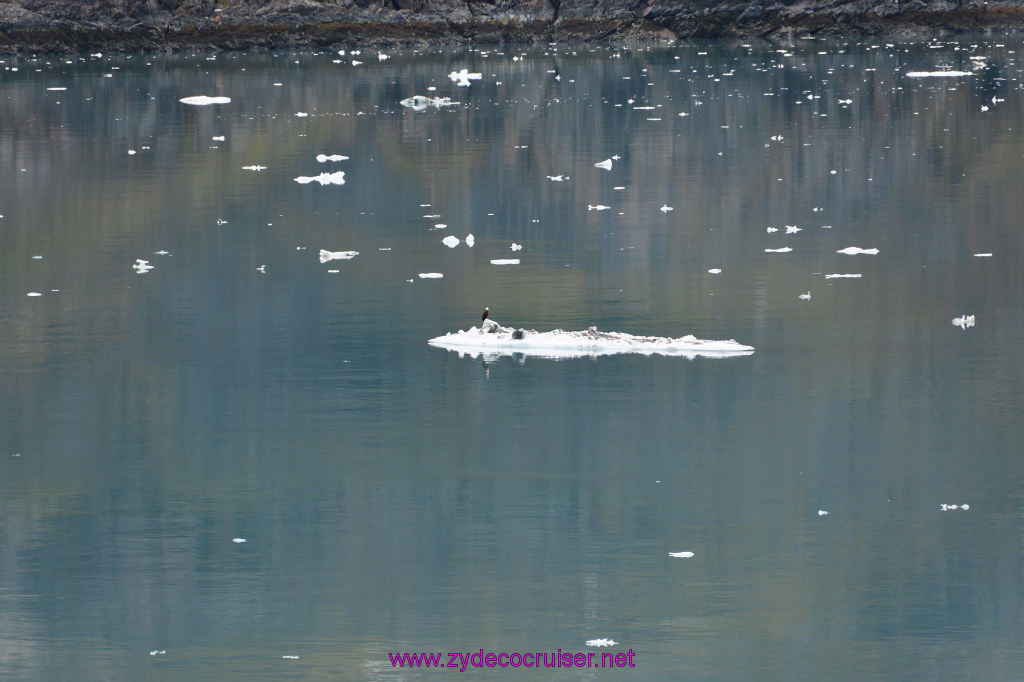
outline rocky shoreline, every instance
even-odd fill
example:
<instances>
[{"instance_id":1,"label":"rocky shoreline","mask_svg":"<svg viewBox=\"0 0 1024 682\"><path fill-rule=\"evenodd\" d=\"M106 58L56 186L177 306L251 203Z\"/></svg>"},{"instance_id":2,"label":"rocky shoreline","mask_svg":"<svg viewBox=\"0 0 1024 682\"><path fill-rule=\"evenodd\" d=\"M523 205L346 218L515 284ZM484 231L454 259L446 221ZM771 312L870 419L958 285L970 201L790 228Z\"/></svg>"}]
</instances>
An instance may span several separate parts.
<instances>
[{"instance_id":1,"label":"rocky shoreline","mask_svg":"<svg viewBox=\"0 0 1024 682\"><path fill-rule=\"evenodd\" d=\"M0 54L72 53L94 51L118 52L332 47L598 41L656 41L692 38L785 38L797 36L882 35L897 37L926 36L971 32L1002 34L1024 32L1024 0L984 2L979 0L817 0L743 2L735 0L674 2L667 0L347 0L84 0L72 3L61 0L20 0L0 3Z\"/></svg>"}]
</instances>

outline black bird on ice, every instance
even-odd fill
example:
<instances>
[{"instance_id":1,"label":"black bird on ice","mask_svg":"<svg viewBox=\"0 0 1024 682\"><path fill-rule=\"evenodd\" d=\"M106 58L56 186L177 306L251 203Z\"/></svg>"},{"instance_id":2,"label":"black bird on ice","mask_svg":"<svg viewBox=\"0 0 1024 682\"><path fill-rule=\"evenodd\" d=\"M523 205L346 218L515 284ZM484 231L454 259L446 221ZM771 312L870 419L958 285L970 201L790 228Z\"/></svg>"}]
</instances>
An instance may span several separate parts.
<instances>
[{"instance_id":1,"label":"black bird on ice","mask_svg":"<svg viewBox=\"0 0 1024 682\"><path fill-rule=\"evenodd\" d=\"M485 307L481 317L481 322L485 321L487 318L489 314L489 308Z\"/></svg>"}]
</instances>

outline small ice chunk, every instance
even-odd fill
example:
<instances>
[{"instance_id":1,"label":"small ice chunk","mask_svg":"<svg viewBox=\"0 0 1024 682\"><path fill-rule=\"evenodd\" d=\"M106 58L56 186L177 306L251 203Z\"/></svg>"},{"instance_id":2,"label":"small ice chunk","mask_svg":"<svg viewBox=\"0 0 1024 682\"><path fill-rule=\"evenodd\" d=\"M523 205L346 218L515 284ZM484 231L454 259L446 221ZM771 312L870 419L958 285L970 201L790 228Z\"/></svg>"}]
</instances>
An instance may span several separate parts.
<instances>
[{"instance_id":1,"label":"small ice chunk","mask_svg":"<svg viewBox=\"0 0 1024 682\"><path fill-rule=\"evenodd\" d=\"M27 295L29 297L38 297L42 296L42 293L38 292L28 292Z\"/></svg>"},{"instance_id":2,"label":"small ice chunk","mask_svg":"<svg viewBox=\"0 0 1024 682\"><path fill-rule=\"evenodd\" d=\"M793 250L791 247L783 247L779 248L774 249L770 248L766 248L764 251L767 253L787 253Z\"/></svg>"},{"instance_id":3,"label":"small ice chunk","mask_svg":"<svg viewBox=\"0 0 1024 682\"><path fill-rule=\"evenodd\" d=\"M301 112L296 112L295 115L297 117L307 117L310 115L306 112L303 112L299 111Z\"/></svg>"},{"instance_id":4,"label":"small ice chunk","mask_svg":"<svg viewBox=\"0 0 1024 682\"><path fill-rule=\"evenodd\" d=\"M860 278L863 276L858 273L835 273L833 274L826 274L824 279L845 278Z\"/></svg>"},{"instance_id":5,"label":"small ice chunk","mask_svg":"<svg viewBox=\"0 0 1024 682\"><path fill-rule=\"evenodd\" d=\"M805 292L807 293L801 294L797 297L801 299L804 300L811 300L812 297L810 291Z\"/></svg>"},{"instance_id":6,"label":"small ice chunk","mask_svg":"<svg viewBox=\"0 0 1024 682\"><path fill-rule=\"evenodd\" d=\"M245 170L254 171L258 172L267 169L267 166L257 165L251 165L249 166L243 166L242 169Z\"/></svg>"},{"instance_id":7,"label":"small ice chunk","mask_svg":"<svg viewBox=\"0 0 1024 682\"><path fill-rule=\"evenodd\" d=\"M977 257L991 257L994 255L991 253L975 253L974 256Z\"/></svg>"},{"instance_id":8,"label":"small ice chunk","mask_svg":"<svg viewBox=\"0 0 1024 682\"><path fill-rule=\"evenodd\" d=\"M221 135L219 136L213 136L211 139L214 141L220 141L222 142L226 140L226 136Z\"/></svg>"},{"instance_id":9,"label":"small ice chunk","mask_svg":"<svg viewBox=\"0 0 1024 682\"><path fill-rule=\"evenodd\" d=\"M65 87L47 87L46 90L49 91L65 91L68 89Z\"/></svg>"},{"instance_id":10,"label":"small ice chunk","mask_svg":"<svg viewBox=\"0 0 1024 682\"><path fill-rule=\"evenodd\" d=\"M237 544L245 543L247 539L239 537L237 537L232 539L232 543L233 542Z\"/></svg>"},{"instance_id":11,"label":"small ice chunk","mask_svg":"<svg viewBox=\"0 0 1024 682\"><path fill-rule=\"evenodd\" d=\"M972 72L962 71L949 70L945 71L933 71L929 72L921 71L906 72L906 76L910 78L944 78L968 76L974 75Z\"/></svg>"},{"instance_id":12,"label":"small ice chunk","mask_svg":"<svg viewBox=\"0 0 1024 682\"><path fill-rule=\"evenodd\" d=\"M494 259L490 260L490 264L497 265L516 265L520 264L520 259Z\"/></svg>"},{"instance_id":13,"label":"small ice chunk","mask_svg":"<svg viewBox=\"0 0 1024 682\"><path fill-rule=\"evenodd\" d=\"M710 274L719 274L723 271L719 268L712 268L707 271Z\"/></svg>"},{"instance_id":14,"label":"small ice chunk","mask_svg":"<svg viewBox=\"0 0 1024 682\"><path fill-rule=\"evenodd\" d=\"M332 260L351 259L360 254L358 251L340 251L334 252L321 249L319 252L320 263L324 263Z\"/></svg>"},{"instance_id":15,"label":"small ice chunk","mask_svg":"<svg viewBox=\"0 0 1024 682\"><path fill-rule=\"evenodd\" d=\"M794 225L786 225L785 230L786 234L793 234L802 230L799 227Z\"/></svg>"},{"instance_id":16,"label":"small ice chunk","mask_svg":"<svg viewBox=\"0 0 1024 682\"><path fill-rule=\"evenodd\" d=\"M594 166L600 168L611 171L612 167L612 159L609 158L603 161L595 163Z\"/></svg>"},{"instance_id":17,"label":"small ice chunk","mask_svg":"<svg viewBox=\"0 0 1024 682\"><path fill-rule=\"evenodd\" d=\"M390 58L390 56L382 52L378 52L378 60L382 62Z\"/></svg>"},{"instance_id":18,"label":"small ice chunk","mask_svg":"<svg viewBox=\"0 0 1024 682\"><path fill-rule=\"evenodd\" d=\"M162 655L166 655L166 650L151 650L149 653L150 656Z\"/></svg>"},{"instance_id":19,"label":"small ice chunk","mask_svg":"<svg viewBox=\"0 0 1024 682\"><path fill-rule=\"evenodd\" d=\"M204 106L216 104L225 104L231 102L231 98L223 96L212 96L198 95L196 96L190 96L179 99L179 102L190 105L197 106Z\"/></svg>"},{"instance_id":20,"label":"small ice chunk","mask_svg":"<svg viewBox=\"0 0 1024 682\"><path fill-rule=\"evenodd\" d=\"M962 329L966 330L966 328L975 326L975 315L963 315L953 319L952 324L961 328Z\"/></svg>"},{"instance_id":21,"label":"small ice chunk","mask_svg":"<svg viewBox=\"0 0 1024 682\"><path fill-rule=\"evenodd\" d=\"M566 176L562 175L558 175L556 176L546 176L548 179L554 182L563 182L566 178L567 180Z\"/></svg>"},{"instance_id":22,"label":"small ice chunk","mask_svg":"<svg viewBox=\"0 0 1024 682\"><path fill-rule=\"evenodd\" d=\"M295 660L297 660L301 657L297 655L284 655L283 654L282 659Z\"/></svg>"},{"instance_id":23,"label":"small ice chunk","mask_svg":"<svg viewBox=\"0 0 1024 682\"><path fill-rule=\"evenodd\" d=\"M262 265L257 267L257 270L260 272L265 274L266 272L266 265L264 264Z\"/></svg>"},{"instance_id":24,"label":"small ice chunk","mask_svg":"<svg viewBox=\"0 0 1024 682\"><path fill-rule=\"evenodd\" d=\"M345 171L338 171L334 173L322 173L317 176L301 176L294 178L295 182L302 184L308 184L312 182L317 182L323 186L330 185L345 185Z\"/></svg>"},{"instance_id":25,"label":"small ice chunk","mask_svg":"<svg viewBox=\"0 0 1024 682\"><path fill-rule=\"evenodd\" d=\"M773 233L778 232L778 228L773 227L769 225L766 229L767 233Z\"/></svg>"},{"instance_id":26,"label":"small ice chunk","mask_svg":"<svg viewBox=\"0 0 1024 682\"><path fill-rule=\"evenodd\" d=\"M460 239L452 235L448 235L443 239L441 240L443 244L450 248L455 248L460 243Z\"/></svg>"},{"instance_id":27,"label":"small ice chunk","mask_svg":"<svg viewBox=\"0 0 1024 682\"><path fill-rule=\"evenodd\" d=\"M867 248L867 249L851 246L843 249L837 250L837 253L849 255L863 254L874 255L879 253L879 249L875 248Z\"/></svg>"},{"instance_id":28,"label":"small ice chunk","mask_svg":"<svg viewBox=\"0 0 1024 682\"><path fill-rule=\"evenodd\" d=\"M817 513L819 517L820 516L824 516L829 514L830 513L826 510L821 510L819 509Z\"/></svg>"},{"instance_id":29,"label":"small ice chunk","mask_svg":"<svg viewBox=\"0 0 1024 682\"><path fill-rule=\"evenodd\" d=\"M136 155L137 153L137 151L133 149L129 149L128 152L129 155Z\"/></svg>"},{"instance_id":30,"label":"small ice chunk","mask_svg":"<svg viewBox=\"0 0 1024 682\"><path fill-rule=\"evenodd\" d=\"M667 213L675 209L665 204L659 210L665 213Z\"/></svg>"},{"instance_id":31,"label":"small ice chunk","mask_svg":"<svg viewBox=\"0 0 1024 682\"><path fill-rule=\"evenodd\" d=\"M690 558L694 556L694 553L691 551L683 551L679 552L670 552L669 556L676 558Z\"/></svg>"},{"instance_id":32,"label":"small ice chunk","mask_svg":"<svg viewBox=\"0 0 1024 682\"><path fill-rule=\"evenodd\" d=\"M603 647L617 645L618 643L613 640L609 638L599 638L597 639L587 640L586 645L596 647Z\"/></svg>"},{"instance_id":33,"label":"small ice chunk","mask_svg":"<svg viewBox=\"0 0 1024 682\"><path fill-rule=\"evenodd\" d=\"M599 205L588 205L588 211L595 210L600 211L605 210L609 210L611 207L604 205L597 204Z\"/></svg>"},{"instance_id":34,"label":"small ice chunk","mask_svg":"<svg viewBox=\"0 0 1024 682\"><path fill-rule=\"evenodd\" d=\"M465 242L468 247L473 247L475 243L475 239L474 235L470 233L469 235L468 233L465 239Z\"/></svg>"},{"instance_id":35,"label":"small ice chunk","mask_svg":"<svg viewBox=\"0 0 1024 682\"><path fill-rule=\"evenodd\" d=\"M449 78L460 87L468 87L471 80L479 80L483 77L481 73L472 73L468 71L469 70L464 68L459 72L454 71L449 74Z\"/></svg>"},{"instance_id":36,"label":"small ice chunk","mask_svg":"<svg viewBox=\"0 0 1024 682\"><path fill-rule=\"evenodd\" d=\"M336 154L329 155L323 154L319 154L316 156L316 160L321 163L330 162L337 162L347 160L350 158L344 155Z\"/></svg>"},{"instance_id":37,"label":"small ice chunk","mask_svg":"<svg viewBox=\"0 0 1024 682\"><path fill-rule=\"evenodd\" d=\"M147 260L137 259L133 266L132 266L135 271L140 274L144 274L155 268Z\"/></svg>"},{"instance_id":38,"label":"small ice chunk","mask_svg":"<svg viewBox=\"0 0 1024 682\"><path fill-rule=\"evenodd\" d=\"M419 277L423 279L428 279L443 278L443 273L431 272L425 273L419 273Z\"/></svg>"},{"instance_id":39,"label":"small ice chunk","mask_svg":"<svg viewBox=\"0 0 1024 682\"><path fill-rule=\"evenodd\" d=\"M518 251L522 250L523 246L521 244L515 243L513 242L510 248L511 248L512 251Z\"/></svg>"}]
</instances>

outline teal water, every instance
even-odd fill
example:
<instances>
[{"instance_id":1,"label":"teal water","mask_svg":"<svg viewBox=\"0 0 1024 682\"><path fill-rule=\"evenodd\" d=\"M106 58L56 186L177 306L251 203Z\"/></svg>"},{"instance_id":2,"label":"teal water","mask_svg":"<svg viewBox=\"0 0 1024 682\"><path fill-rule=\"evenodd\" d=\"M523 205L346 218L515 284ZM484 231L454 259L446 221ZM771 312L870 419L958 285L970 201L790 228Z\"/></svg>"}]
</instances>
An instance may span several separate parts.
<instances>
[{"instance_id":1,"label":"teal water","mask_svg":"<svg viewBox=\"0 0 1024 682\"><path fill-rule=\"evenodd\" d=\"M133 680L430 679L446 671L393 669L388 652L633 652L635 667L610 670L469 667L466 679L844 679L1015 680L1024 664L1024 529L1020 451L1024 438L1024 292L1022 50L1018 38L948 42L689 43L654 47L561 46L347 53L321 52L8 58L0 66L0 674L4 680ZM736 340L757 347L754 355L720 359L625 355L557 361L534 357L470 358L426 345L429 338L477 324L484 305L501 324ZM451 97L455 105L416 112L398 103L414 94ZM293 178L345 171L344 185L297 184ZM191 95L230 96L230 103L196 108L178 100ZM465 88L447 78L462 67L482 75ZM353 259L319 262L319 250L360 252ZM973 73L958 77L908 77L942 69ZM878 250L878 254L837 254L849 246ZM975 315L975 327L953 326L960 315Z\"/></svg>"}]
</instances>

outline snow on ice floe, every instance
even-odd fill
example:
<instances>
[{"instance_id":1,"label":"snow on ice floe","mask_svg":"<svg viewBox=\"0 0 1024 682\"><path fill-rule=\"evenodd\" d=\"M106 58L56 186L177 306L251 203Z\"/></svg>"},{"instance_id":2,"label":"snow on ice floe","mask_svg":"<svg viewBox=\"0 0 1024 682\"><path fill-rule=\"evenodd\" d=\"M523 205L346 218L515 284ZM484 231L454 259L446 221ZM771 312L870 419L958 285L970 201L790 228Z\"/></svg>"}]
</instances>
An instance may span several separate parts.
<instances>
[{"instance_id":1,"label":"snow on ice floe","mask_svg":"<svg viewBox=\"0 0 1024 682\"><path fill-rule=\"evenodd\" d=\"M419 273L417 277L424 279L436 279L443 278L443 273L431 272L425 273Z\"/></svg>"},{"instance_id":2,"label":"snow on ice floe","mask_svg":"<svg viewBox=\"0 0 1024 682\"><path fill-rule=\"evenodd\" d=\"M587 640L586 645L596 647L608 647L619 644L610 638L599 638L595 639Z\"/></svg>"},{"instance_id":3,"label":"snow on ice floe","mask_svg":"<svg viewBox=\"0 0 1024 682\"><path fill-rule=\"evenodd\" d=\"M313 182L317 182L324 186L329 185L345 185L345 171L338 171L334 173L328 173L324 172L317 176L301 176L294 178L295 182L302 184L308 184Z\"/></svg>"},{"instance_id":4,"label":"snow on ice floe","mask_svg":"<svg viewBox=\"0 0 1024 682\"><path fill-rule=\"evenodd\" d=\"M450 235L441 240L443 244L450 248L454 248L460 244L461 240L453 235Z\"/></svg>"},{"instance_id":5,"label":"snow on ice floe","mask_svg":"<svg viewBox=\"0 0 1024 682\"><path fill-rule=\"evenodd\" d=\"M179 99L180 102L185 104L197 106L204 106L216 104L226 104L231 102L231 98L223 96L212 96L198 95L196 96L190 96Z\"/></svg>"},{"instance_id":6,"label":"snow on ice floe","mask_svg":"<svg viewBox=\"0 0 1024 682\"><path fill-rule=\"evenodd\" d=\"M451 101L449 97L430 97L419 95L401 100L400 104L415 111L423 111L430 107L438 108L455 105L456 103Z\"/></svg>"},{"instance_id":7,"label":"snow on ice floe","mask_svg":"<svg viewBox=\"0 0 1024 682\"><path fill-rule=\"evenodd\" d=\"M340 251L334 252L321 249L319 252L320 263L324 263L333 260L351 259L360 254L358 251Z\"/></svg>"},{"instance_id":8,"label":"snow on ice floe","mask_svg":"<svg viewBox=\"0 0 1024 682\"><path fill-rule=\"evenodd\" d=\"M600 168L611 171L612 167L612 163L613 163L611 158L610 158L603 161L595 163L594 166Z\"/></svg>"},{"instance_id":9,"label":"snow on ice floe","mask_svg":"<svg viewBox=\"0 0 1024 682\"><path fill-rule=\"evenodd\" d=\"M952 324L964 330L969 327L975 327L975 315L963 315L953 319Z\"/></svg>"},{"instance_id":10,"label":"snow on ice floe","mask_svg":"<svg viewBox=\"0 0 1024 682\"><path fill-rule=\"evenodd\" d=\"M970 76L974 75L973 72L965 71L946 70L944 71L932 71L928 72L924 71L915 71L907 72L906 76L910 78L944 78Z\"/></svg>"},{"instance_id":11,"label":"snow on ice floe","mask_svg":"<svg viewBox=\"0 0 1024 682\"><path fill-rule=\"evenodd\" d=\"M601 332L594 327L581 331L567 331L559 329L547 332L503 327L492 320L487 320L481 326L447 334L428 340L428 344L474 357L480 355L497 356L517 354L556 359L564 359L628 353L653 354L694 358L699 356L722 357L752 354L755 349L732 340L703 340L690 335L678 338L642 336L619 332Z\"/></svg>"},{"instance_id":12,"label":"snow on ice floe","mask_svg":"<svg viewBox=\"0 0 1024 682\"><path fill-rule=\"evenodd\" d=\"M691 551L683 551L679 552L670 552L669 556L676 558L690 558L694 556L694 553Z\"/></svg>"},{"instance_id":13,"label":"snow on ice floe","mask_svg":"<svg viewBox=\"0 0 1024 682\"><path fill-rule=\"evenodd\" d=\"M325 154L318 154L315 158L319 163L332 162L338 162L348 160L350 157L338 154L327 155Z\"/></svg>"},{"instance_id":14,"label":"snow on ice floe","mask_svg":"<svg viewBox=\"0 0 1024 682\"><path fill-rule=\"evenodd\" d=\"M849 255L865 254L874 255L879 253L879 249L875 248L862 248L852 246L837 250L837 253Z\"/></svg>"},{"instance_id":15,"label":"snow on ice floe","mask_svg":"<svg viewBox=\"0 0 1024 682\"><path fill-rule=\"evenodd\" d=\"M490 264L495 265L519 265L521 260L517 258L515 259L494 259L490 260Z\"/></svg>"}]
</instances>

